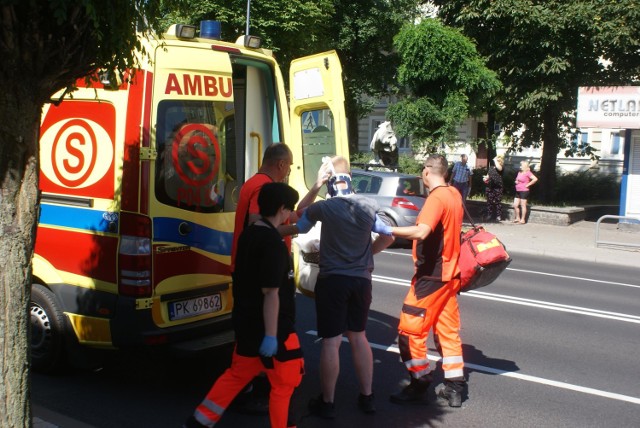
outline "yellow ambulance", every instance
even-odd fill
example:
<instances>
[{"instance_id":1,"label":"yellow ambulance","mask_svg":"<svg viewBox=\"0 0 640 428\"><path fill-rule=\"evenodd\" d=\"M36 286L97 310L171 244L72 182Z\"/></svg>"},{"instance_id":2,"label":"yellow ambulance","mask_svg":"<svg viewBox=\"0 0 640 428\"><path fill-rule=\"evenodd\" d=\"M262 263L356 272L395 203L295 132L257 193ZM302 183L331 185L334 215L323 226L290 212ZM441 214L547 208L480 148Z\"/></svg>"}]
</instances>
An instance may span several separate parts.
<instances>
[{"instance_id":1,"label":"yellow ambulance","mask_svg":"<svg viewBox=\"0 0 640 428\"><path fill-rule=\"evenodd\" d=\"M162 39L145 41L146 56L141 56L141 68L117 80L114 73L104 73L89 87L79 80L76 91L60 93L43 110L40 133L41 201L33 268L32 298L30 306L32 330L32 365L40 371L53 371L65 365L73 348L85 347L118 349L155 346L193 352L233 341L230 316L233 303L229 268L235 209L241 184L258 171L264 150L272 144L287 143L295 156L289 182L303 196L314 182L322 157L338 154L348 157L341 65L334 51L292 61L290 72L290 93L287 99L282 74L270 50L260 48L258 38L242 35L235 43L223 42L215 31L198 34L195 26L173 25Z\"/></svg>"}]
</instances>

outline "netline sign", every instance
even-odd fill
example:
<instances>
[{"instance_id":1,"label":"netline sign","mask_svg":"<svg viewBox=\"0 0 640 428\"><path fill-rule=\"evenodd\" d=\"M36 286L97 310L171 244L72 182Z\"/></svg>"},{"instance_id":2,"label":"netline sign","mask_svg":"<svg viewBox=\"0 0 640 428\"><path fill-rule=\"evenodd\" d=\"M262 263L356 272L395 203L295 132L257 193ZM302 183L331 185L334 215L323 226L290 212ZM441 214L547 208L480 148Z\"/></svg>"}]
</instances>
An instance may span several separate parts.
<instances>
[{"instance_id":1,"label":"netline sign","mask_svg":"<svg viewBox=\"0 0 640 428\"><path fill-rule=\"evenodd\" d=\"M580 87L578 94L577 123L577 127L582 128L609 128L640 129L640 86L619 86L617 87Z\"/></svg>"}]
</instances>

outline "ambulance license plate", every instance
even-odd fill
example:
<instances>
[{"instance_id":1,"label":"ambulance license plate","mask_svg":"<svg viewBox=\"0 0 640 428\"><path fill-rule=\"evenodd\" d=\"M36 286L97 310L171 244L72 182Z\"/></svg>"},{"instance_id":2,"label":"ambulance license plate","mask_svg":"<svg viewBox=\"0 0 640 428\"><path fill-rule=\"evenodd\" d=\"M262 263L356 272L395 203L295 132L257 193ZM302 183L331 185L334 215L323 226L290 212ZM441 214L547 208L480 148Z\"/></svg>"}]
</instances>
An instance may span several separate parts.
<instances>
[{"instance_id":1,"label":"ambulance license plate","mask_svg":"<svg viewBox=\"0 0 640 428\"><path fill-rule=\"evenodd\" d=\"M169 314L169 319L172 321L198 316L203 314L212 313L222 310L222 305L220 293L210 295L202 296L196 298L178 301L170 302L168 306Z\"/></svg>"}]
</instances>

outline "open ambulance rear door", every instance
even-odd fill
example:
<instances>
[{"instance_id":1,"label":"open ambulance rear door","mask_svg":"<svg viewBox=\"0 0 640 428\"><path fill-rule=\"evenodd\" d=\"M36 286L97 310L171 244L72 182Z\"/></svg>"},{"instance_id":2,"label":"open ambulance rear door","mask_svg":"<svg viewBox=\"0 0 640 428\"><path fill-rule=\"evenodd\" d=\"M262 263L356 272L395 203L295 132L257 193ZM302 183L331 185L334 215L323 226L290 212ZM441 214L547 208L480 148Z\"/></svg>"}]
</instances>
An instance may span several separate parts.
<instances>
[{"instance_id":1,"label":"open ambulance rear door","mask_svg":"<svg viewBox=\"0 0 640 428\"><path fill-rule=\"evenodd\" d=\"M290 145L293 153L294 163L289 182L293 186L297 188L302 198L315 181L324 156L340 155L349 159L349 152L341 65L336 51L330 51L294 60L290 69L290 103L291 137ZM294 240L293 250L295 279L297 288L305 294L312 296L318 269L316 256L310 255L304 257ZM305 185L303 190L299 188L302 181Z\"/></svg>"},{"instance_id":2,"label":"open ambulance rear door","mask_svg":"<svg viewBox=\"0 0 640 428\"><path fill-rule=\"evenodd\" d=\"M290 69L290 94L291 146L294 157L294 164L289 183L295 187L303 178L307 190L315 182L322 157L327 156L341 155L349 158L347 131L341 64L335 50L293 60Z\"/></svg>"}]
</instances>

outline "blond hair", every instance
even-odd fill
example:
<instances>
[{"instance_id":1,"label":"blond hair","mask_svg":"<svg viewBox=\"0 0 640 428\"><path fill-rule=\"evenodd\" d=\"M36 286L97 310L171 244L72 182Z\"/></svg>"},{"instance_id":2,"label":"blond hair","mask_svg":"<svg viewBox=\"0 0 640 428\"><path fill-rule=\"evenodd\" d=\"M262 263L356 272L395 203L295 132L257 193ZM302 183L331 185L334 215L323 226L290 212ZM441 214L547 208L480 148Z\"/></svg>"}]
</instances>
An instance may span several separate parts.
<instances>
[{"instance_id":1,"label":"blond hair","mask_svg":"<svg viewBox=\"0 0 640 428\"><path fill-rule=\"evenodd\" d=\"M341 156L338 155L331 158L331 161L336 172L337 173L345 173L350 174L350 170L349 161L345 157Z\"/></svg>"}]
</instances>

